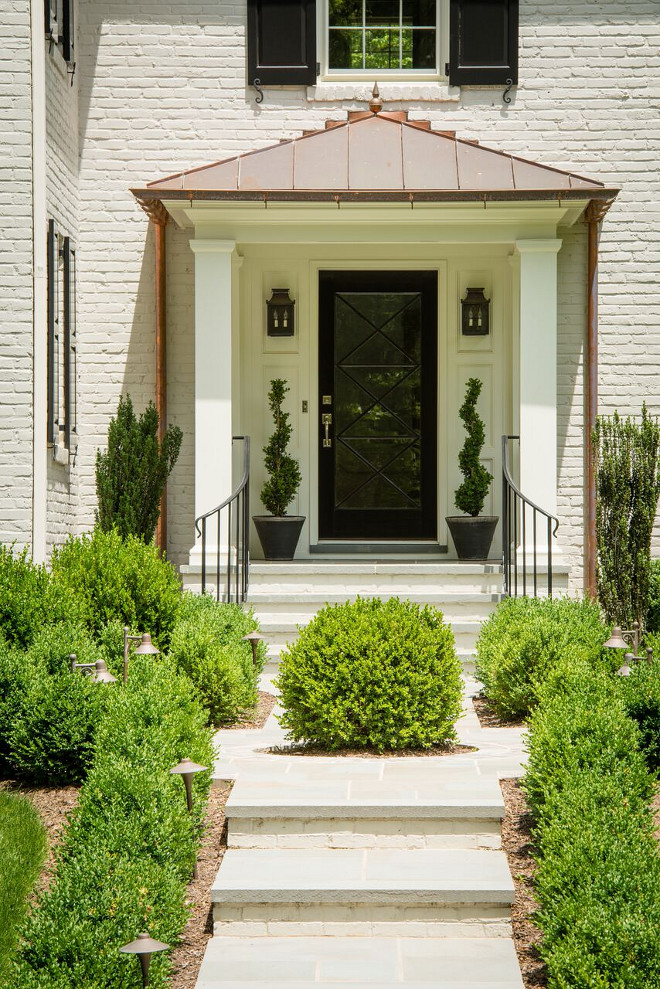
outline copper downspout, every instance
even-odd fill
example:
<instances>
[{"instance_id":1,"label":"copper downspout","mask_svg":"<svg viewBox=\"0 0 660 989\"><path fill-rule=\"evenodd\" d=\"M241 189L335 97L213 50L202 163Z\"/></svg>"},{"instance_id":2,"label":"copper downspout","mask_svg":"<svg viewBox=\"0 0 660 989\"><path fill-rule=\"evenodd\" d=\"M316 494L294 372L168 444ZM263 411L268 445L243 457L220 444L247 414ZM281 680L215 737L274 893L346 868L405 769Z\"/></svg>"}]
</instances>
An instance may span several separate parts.
<instances>
[{"instance_id":1,"label":"copper downspout","mask_svg":"<svg viewBox=\"0 0 660 989\"><path fill-rule=\"evenodd\" d=\"M592 201L585 214L588 230L587 318L585 385L585 410L584 443L586 491L585 576L584 585L585 595L593 600L597 598L597 548L596 525L596 488L595 461L592 439L598 411L598 252L601 222L603 214L599 204Z\"/></svg>"},{"instance_id":2,"label":"copper downspout","mask_svg":"<svg viewBox=\"0 0 660 989\"><path fill-rule=\"evenodd\" d=\"M168 216L163 209L158 215L150 217L155 233L155 319L156 407L159 418L159 438L162 443L167 425L166 324L166 228ZM164 552L167 548L167 490L165 486L161 499L159 520L156 532L156 545Z\"/></svg>"}]
</instances>

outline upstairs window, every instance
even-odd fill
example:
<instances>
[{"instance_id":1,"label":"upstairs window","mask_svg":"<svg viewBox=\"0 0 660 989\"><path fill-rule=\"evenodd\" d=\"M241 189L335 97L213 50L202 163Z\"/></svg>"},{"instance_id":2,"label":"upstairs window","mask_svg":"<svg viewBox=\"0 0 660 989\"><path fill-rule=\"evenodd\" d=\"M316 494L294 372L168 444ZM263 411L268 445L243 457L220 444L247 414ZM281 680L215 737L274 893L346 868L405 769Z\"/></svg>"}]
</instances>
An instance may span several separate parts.
<instances>
[{"instance_id":1,"label":"upstairs window","mask_svg":"<svg viewBox=\"0 0 660 989\"><path fill-rule=\"evenodd\" d=\"M73 66L75 62L74 47L74 6L75 0L44 0L45 28L46 39L53 45L57 46L68 65Z\"/></svg>"},{"instance_id":2,"label":"upstairs window","mask_svg":"<svg viewBox=\"0 0 660 989\"><path fill-rule=\"evenodd\" d=\"M58 233L54 221L50 220L48 226L47 251L48 323L48 365L47 438L56 458L62 451L75 452L77 445L76 400L76 370L77 348L76 313L76 258L71 239Z\"/></svg>"},{"instance_id":3,"label":"upstairs window","mask_svg":"<svg viewBox=\"0 0 660 989\"><path fill-rule=\"evenodd\" d=\"M436 0L328 0L328 71L378 73L419 71L425 74L438 72L438 16Z\"/></svg>"}]
</instances>

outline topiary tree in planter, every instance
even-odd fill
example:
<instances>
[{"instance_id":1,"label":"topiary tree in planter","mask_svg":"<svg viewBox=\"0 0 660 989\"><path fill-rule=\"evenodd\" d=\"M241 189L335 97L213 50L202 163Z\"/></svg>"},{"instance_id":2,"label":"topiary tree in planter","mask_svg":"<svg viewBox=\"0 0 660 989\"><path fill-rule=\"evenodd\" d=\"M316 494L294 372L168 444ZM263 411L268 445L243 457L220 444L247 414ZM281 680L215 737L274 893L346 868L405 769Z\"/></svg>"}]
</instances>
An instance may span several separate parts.
<instances>
[{"instance_id":1,"label":"topiary tree in planter","mask_svg":"<svg viewBox=\"0 0 660 989\"><path fill-rule=\"evenodd\" d=\"M493 476L481 463L480 456L485 440L485 430L483 421L477 412L477 403L484 384L477 378L470 378L467 382L464 402L459 411L459 416L468 434L458 457L460 470L465 478L455 493L455 506L469 517L451 516L446 519L460 559L487 559L498 518L491 516L480 516Z\"/></svg>"},{"instance_id":2,"label":"topiary tree in planter","mask_svg":"<svg viewBox=\"0 0 660 989\"><path fill-rule=\"evenodd\" d=\"M270 515L253 517L266 559L283 560L292 559L305 518L300 516L287 516L287 509L299 489L301 477L298 461L287 452L292 433L290 414L284 410L284 399L290 389L284 379L272 379L268 397L269 407L273 417L274 430L263 450L265 467L269 476L261 489L261 501Z\"/></svg>"}]
</instances>

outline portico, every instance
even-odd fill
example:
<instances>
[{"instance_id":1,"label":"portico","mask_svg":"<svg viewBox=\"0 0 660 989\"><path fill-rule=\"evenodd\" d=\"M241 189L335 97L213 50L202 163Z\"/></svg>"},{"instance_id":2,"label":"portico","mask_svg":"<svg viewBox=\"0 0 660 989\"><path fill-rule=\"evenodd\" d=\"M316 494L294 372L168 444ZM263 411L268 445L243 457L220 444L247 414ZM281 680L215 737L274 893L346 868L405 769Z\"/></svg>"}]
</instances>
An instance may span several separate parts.
<instances>
[{"instance_id":1,"label":"portico","mask_svg":"<svg viewBox=\"0 0 660 989\"><path fill-rule=\"evenodd\" d=\"M359 436L341 431L341 409L333 406L334 507L363 511L365 542L380 544L385 555L399 542L424 543L451 559L454 554L443 517L454 513L453 492L459 480L457 456L463 437L457 414L467 378L475 376L484 382L480 411L487 428L483 460L495 478L485 511L500 515L500 435L520 435L518 482L526 496L554 515L557 510L557 261L563 238L591 202L608 203L617 192L599 183L481 147L407 118L406 113L366 112L330 123L325 130L160 181L134 192L144 204L158 199L178 226L190 229L195 271L195 512L197 517L229 497L237 477L232 468L232 434L252 436L252 513L260 513L258 493L263 476L260 453L270 428L265 398L271 378L282 377L289 383L295 449L304 479L294 511L308 519L296 554L302 558L332 549L333 536L323 524L323 411L329 372L323 361L334 361L336 389L343 374L352 380L345 399L361 421ZM349 306L356 348L380 334L380 355L357 359L346 371L336 346L333 358L322 334L328 304ZM420 534L387 524L388 535L367 523L369 511L404 511L425 498L433 523ZM412 296L425 277L433 284L432 298L419 304L429 310L433 345L419 361L410 337ZM274 288L285 286L296 305L293 337L268 336L265 305ZM461 304L469 287L479 285L490 305L489 334L467 336L461 330ZM333 297L323 296L322 285L342 271ZM396 320L407 322L408 343L393 336ZM356 291L362 300L371 292L369 315L355 305ZM386 293L391 312L373 316ZM391 275L387 293L375 277L378 272ZM387 456L378 445L381 426L388 441ZM391 408L397 387L405 407ZM491 556L498 559L502 545L496 536ZM422 442L433 425L432 450ZM386 369L388 398L379 395ZM199 543L191 545L191 563L198 559ZM381 356L394 345L397 359ZM259 545L252 539L252 556L259 557Z\"/></svg>"}]
</instances>

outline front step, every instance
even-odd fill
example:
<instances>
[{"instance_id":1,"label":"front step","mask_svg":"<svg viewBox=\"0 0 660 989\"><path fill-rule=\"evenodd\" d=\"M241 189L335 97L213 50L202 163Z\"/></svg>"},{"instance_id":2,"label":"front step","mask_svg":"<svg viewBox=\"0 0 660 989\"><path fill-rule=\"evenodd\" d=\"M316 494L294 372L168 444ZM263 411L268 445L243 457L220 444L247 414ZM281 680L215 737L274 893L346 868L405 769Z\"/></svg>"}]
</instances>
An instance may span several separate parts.
<instances>
[{"instance_id":1,"label":"front step","mask_svg":"<svg viewBox=\"0 0 660 989\"><path fill-rule=\"evenodd\" d=\"M511 937L510 908L515 893L505 854L498 851L451 849L360 849L228 849L211 890L215 935L344 935L353 936L379 934L443 937Z\"/></svg>"},{"instance_id":2,"label":"front step","mask_svg":"<svg viewBox=\"0 0 660 989\"><path fill-rule=\"evenodd\" d=\"M326 989L342 989L346 987L371 986L381 989L524 989L513 943L509 938L493 939L449 938L441 940L406 937L349 938L345 937L298 937L293 944L288 937L251 938L228 936L211 940L208 944L197 983L197 989L293 989L318 989L319 983Z\"/></svg>"},{"instance_id":3,"label":"front step","mask_svg":"<svg viewBox=\"0 0 660 989\"><path fill-rule=\"evenodd\" d=\"M291 614L298 616L313 616L327 604L342 604L356 600L357 595L353 593L340 593L328 594L280 592L259 592L250 590L247 603L265 620ZM503 595L499 593L436 593L427 591L422 593L406 593L405 598L410 602L421 605L430 605L440 610L447 621L452 621L456 618L477 619L483 620L489 616L496 604L502 600ZM380 595L383 600L402 596L395 593L384 593Z\"/></svg>"},{"instance_id":4,"label":"front step","mask_svg":"<svg viewBox=\"0 0 660 989\"><path fill-rule=\"evenodd\" d=\"M319 563L315 561L293 561L286 563L257 561L250 565L250 591L261 593L280 593L286 591L292 594L325 593L331 598L335 592L353 595L371 596L396 595L404 597L411 593L434 592L497 593L502 591L502 567L496 564L460 563L434 563L407 561L398 563L375 561L358 563L345 561Z\"/></svg>"},{"instance_id":5,"label":"front step","mask_svg":"<svg viewBox=\"0 0 660 989\"><path fill-rule=\"evenodd\" d=\"M270 647L276 647L280 650L297 639L298 635L298 626L305 627L314 615L304 614L266 615L258 611L256 615L260 628L270 652ZM473 653L478 636L482 626L482 621L477 619L455 619L450 621L454 636L457 649Z\"/></svg>"},{"instance_id":6,"label":"front step","mask_svg":"<svg viewBox=\"0 0 660 989\"><path fill-rule=\"evenodd\" d=\"M365 776L357 768L353 759L343 777L323 759L320 764L299 767L295 760L287 773L268 784L238 778L226 805L229 848L461 848L501 848L501 825L504 809L501 791L496 779L474 774L464 765L460 771L469 781L457 781L456 769L425 760L421 768L396 760L387 760L378 776Z\"/></svg>"}]
</instances>

